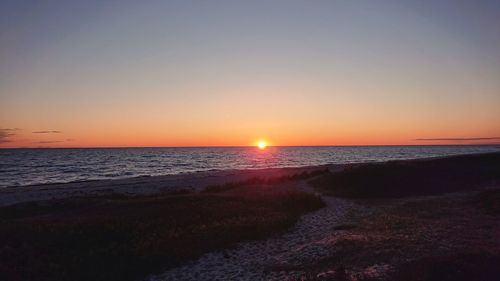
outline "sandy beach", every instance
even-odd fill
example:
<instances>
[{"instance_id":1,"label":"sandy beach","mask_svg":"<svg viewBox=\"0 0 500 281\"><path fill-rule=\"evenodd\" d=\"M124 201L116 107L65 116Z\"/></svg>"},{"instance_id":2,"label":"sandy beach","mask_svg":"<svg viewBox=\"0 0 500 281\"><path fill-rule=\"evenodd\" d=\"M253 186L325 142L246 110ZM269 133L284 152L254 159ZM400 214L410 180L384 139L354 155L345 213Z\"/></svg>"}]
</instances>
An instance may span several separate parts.
<instances>
[{"instance_id":1,"label":"sandy beach","mask_svg":"<svg viewBox=\"0 0 500 281\"><path fill-rule=\"evenodd\" d=\"M330 170L335 171L343 168L343 165L326 165L322 166L318 166L295 168L283 168L251 170L237 170L211 171L173 175L137 177L133 178L88 181L65 183L35 185L7 188L0 189L0 206L5 206L18 203L54 199L59 199L78 196L78 197L106 195L114 194L131 195L150 195L165 192L188 191L198 192L209 186L217 186L229 183L240 183L254 179L267 180L279 179L285 177L318 171Z\"/></svg>"}]
</instances>

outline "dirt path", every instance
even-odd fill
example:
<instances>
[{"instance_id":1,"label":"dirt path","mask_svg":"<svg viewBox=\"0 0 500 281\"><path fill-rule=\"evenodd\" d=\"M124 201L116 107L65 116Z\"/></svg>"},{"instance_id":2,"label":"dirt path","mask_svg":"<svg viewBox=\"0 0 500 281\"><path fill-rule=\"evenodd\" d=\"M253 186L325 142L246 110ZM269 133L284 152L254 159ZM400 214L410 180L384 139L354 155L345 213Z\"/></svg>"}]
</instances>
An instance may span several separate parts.
<instances>
[{"instance_id":1,"label":"dirt path","mask_svg":"<svg viewBox=\"0 0 500 281\"><path fill-rule=\"evenodd\" d=\"M331 247L325 247L326 243L331 246L335 239L331 230L338 225L349 223L351 211L355 211L357 215L370 212L367 208L348 200L331 197L322 197L327 206L315 212L303 216L295 226L286 233L263 241L240 243L233 249L205 254L197 260L185 266L173 269L156 276L151 276L146 280L262 280L278 280L295 279L305 274L300 269L300 265L310 264L329 256ZM303 190L312 190L305 182L301 182L298 187Z\"/></svg>"}]
</instances>

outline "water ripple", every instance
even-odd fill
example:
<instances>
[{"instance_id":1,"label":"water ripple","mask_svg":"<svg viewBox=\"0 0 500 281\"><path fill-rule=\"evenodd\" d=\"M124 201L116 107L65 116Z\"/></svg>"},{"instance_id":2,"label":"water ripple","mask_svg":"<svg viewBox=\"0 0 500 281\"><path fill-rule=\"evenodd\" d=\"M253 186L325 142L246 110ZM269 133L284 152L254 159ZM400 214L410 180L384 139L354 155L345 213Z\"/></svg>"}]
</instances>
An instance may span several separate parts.
<instances>
[{"instance_id":1,"label":"water ripple","mask_svg":"<svg viewBox=\"0 0 500 281\"><path fill-rule=\"evenodd\" d=\"M0 187L13 187L33 184L78 181L94 179L118 178L162 175L211 170L293 167L326 164L335 164L397 160L450 155L499 151L499 146L488 146L391 146L351 147L270 147L265 150L260 150L251 147L211 148L103 148L81 149L0 149Z\"/></svg>"}]
</instances>

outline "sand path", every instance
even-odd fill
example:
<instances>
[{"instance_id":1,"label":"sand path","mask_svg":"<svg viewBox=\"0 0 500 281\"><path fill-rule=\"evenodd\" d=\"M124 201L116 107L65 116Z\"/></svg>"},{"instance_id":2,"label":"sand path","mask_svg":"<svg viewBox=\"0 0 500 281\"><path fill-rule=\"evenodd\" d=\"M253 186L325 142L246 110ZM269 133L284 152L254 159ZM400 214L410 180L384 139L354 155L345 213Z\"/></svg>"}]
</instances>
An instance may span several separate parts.
<instances>
[{"instance_id":1,"label":"sand path","mask_svg":"<svg viewBox=\"0 0 500 281\"><path fill-rule=\"evenodd\" d=\"M326 247L334 244L336 236L332 230L336 226L349 222L350 212L355 211L357 215L370 212L367 208L348 200L324 196L323 199L327 206L315 212L304 215L293 228L284 234L259 241L240 243L233 249L205 254L197 260L182 267L172 269L159 275L151 276L145 280L151 281L168 280L294 280L305 274L300 269L301 265L310 264L332 255L332 247ZM300 182L298 188L313 192L306 182Z\"/></svg>"}]
</instances>

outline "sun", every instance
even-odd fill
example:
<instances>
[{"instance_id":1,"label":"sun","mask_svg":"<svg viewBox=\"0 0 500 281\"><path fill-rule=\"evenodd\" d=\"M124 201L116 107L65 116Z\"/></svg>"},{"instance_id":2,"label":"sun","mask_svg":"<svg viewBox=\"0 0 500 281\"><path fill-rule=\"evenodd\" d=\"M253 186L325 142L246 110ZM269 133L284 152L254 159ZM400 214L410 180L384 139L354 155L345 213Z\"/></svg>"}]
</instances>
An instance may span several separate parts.
<instances>
[{"instance_id":1,"label":"sun","mask_svg":"<svg viewBox=\"0 0 500 281\"><path fill-rule=\"evenodd\" d=\"M267 145L266 141L261 141L263 140L259 141L258 140L257 147L260 149L264 149L268 146Z\"/></svg>"}]
</instances>

